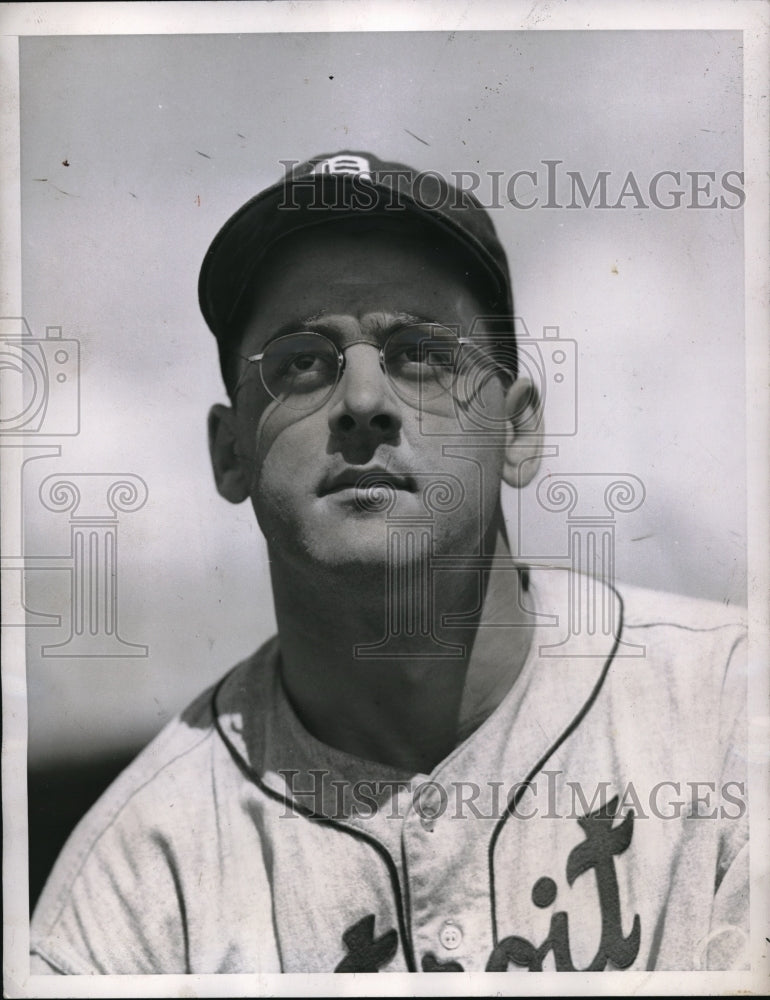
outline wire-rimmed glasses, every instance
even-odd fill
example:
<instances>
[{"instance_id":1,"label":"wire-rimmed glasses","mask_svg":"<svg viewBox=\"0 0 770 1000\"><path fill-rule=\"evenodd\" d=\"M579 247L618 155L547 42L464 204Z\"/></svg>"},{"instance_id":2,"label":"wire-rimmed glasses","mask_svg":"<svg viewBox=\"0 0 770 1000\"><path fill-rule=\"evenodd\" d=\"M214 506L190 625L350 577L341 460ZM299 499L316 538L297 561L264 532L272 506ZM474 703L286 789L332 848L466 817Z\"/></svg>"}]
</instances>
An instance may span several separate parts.
<instances>
[{"instance_id":1,"label":"wire-rimmed glasses","mask_svg":"<svg viewBox=\"0 0 770 1000\"><path fill-rule=\"evenodd\" d=\"M262 352L248 357L248 362L258 367L263 387L272 398L291 409L307 412L320 408L333 394L345 368L345 351L352 343L341 349L327 335L314 331L298 331L277 337L268 343ZM398 397L417 407L453 393L460 371L463 355L471 343L469 339L460 337L449 328L433 323L420 323L401 326L393 330L378 349L380 365ZM377 347L371 340L361 341Z\"/></svg>"}]
</instances>

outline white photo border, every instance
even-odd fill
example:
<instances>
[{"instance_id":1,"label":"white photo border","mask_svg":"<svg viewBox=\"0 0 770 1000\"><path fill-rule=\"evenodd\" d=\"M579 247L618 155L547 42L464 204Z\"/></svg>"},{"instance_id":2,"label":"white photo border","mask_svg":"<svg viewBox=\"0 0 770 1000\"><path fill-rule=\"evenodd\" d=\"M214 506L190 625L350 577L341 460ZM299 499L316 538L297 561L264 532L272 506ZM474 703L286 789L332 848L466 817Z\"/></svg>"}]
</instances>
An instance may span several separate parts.
<instances>
[{"instance_id":1,"label":"white photo border","mask_svg":"<svg viewBox=\"0 0 770 1000\"><path fill-rule=\"evenodd\" d=\"M50 3L2 4L0 8L2 67L2 150L0 196L0 234L2 254L1 315L21 315L18 41L21 36L53 35L422 30L635 30L738 29L744 32L745 236L749 561L750 677L750 789L752 838L752 972L742 973L578 973L566 977L547 972L525 981L532 995L641 994L675 995L765 991L770 971L770 884L765 832L770 814L768 771L770 680L768 534L770 429L768 339L768 23L770 7L752 0L729 3L698 0L625 4L571 0L565 3L480 0L472 4L447 0L371 2L355 0L276 1L268 3ZM514 993L525 983L491 974L462 974L451 979L424 972L417 981L410 975L324 975L89 977L29 977L28 951L27 825L26 814L26 681L23 630L3 629L3 795L4 989L8 997L215 996L410 995L416 989L423 995ZM12 457L2 456L3 490L19 474ZM4 507L3 535L13 513Z\"/></svg>"}]
</instances>

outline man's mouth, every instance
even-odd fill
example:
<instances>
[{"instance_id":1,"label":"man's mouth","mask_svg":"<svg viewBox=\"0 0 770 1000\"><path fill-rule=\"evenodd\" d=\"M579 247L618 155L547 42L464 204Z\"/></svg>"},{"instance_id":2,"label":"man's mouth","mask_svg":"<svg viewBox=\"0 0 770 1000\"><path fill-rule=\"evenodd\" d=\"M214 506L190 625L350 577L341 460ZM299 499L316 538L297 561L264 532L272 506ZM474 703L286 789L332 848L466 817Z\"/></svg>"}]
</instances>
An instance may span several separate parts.
<instances>
[{"instance_id":1,"label":"man's mouth","mask_svg":"<svg viewBox=\"0 0 770 1000\"><path fill-rule=\"evenodd\" d=\"M377 491L378 489L403 491L417 493L417 484L414 478L408 474L401 474L375 467L361 468L350 467L337 473L326 476L322 482L318 492L319 496L323 496L346 491Z\"/></svg>"}]
</instances>

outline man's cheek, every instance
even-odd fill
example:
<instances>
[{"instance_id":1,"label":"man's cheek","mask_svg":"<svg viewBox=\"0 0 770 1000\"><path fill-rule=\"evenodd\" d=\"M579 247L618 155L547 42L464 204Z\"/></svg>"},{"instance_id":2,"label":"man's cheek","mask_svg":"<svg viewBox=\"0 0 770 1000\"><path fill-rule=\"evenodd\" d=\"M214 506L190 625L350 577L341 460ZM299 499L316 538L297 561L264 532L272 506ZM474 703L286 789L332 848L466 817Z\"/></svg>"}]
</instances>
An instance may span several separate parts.
<instances>
[{"instance_id":1,"label":"man's cheek","mask_svg":"<svg viewBox=\"0 0 770 1000\"><path fill-rule=\"evenodd\" d=\"M296 422L296 416L283 406L275 402L266 407L257 417L253 417L244 423L241 439L241 445L244 456L252 463L252 490L257 489L268 461L276 448L282 449L282 438ZM298 451L295 447L283 449L288 454L284 461L297 461Z\"/></svg>"},{"instance_id":2,"label":"man's cheek","mask_svg":"<svg viewBox=\"0 0 770 1000\"><path fill-rule=\"evenodd\" d=\"M264 459L281 433L292 423L292 413L284 406L274 401L264 407L254 425L253 438L254 454L260 461Z\"/></svg>"},{"instance_id":3,"label":"man's cheek","mask_svg":"<svg viewBox=\"0 0 770 1000\"><path fill-rule=\"evenodd\" d=\"M269 544L274 544L299 530L301 519L296 503L297 479L281 460L280 456L271 451L258 466L258 473L255 478L251 496L252 505L260 530Z\"/></svg>"},{"instance_id":4,"label":"man's cheek","mask_svg":"<svg viewBox=\"0 0 770 1000\"><path fill-rule=\"evenodd\" d=\"M254 469L252 496L262 513L262 519L268 518L283 521L292 520L307 513L307 506L315 497L319 476L319 456L324 456L324 440L294 414L286 418L286 407L280 407L277 412L267 414L257 429L253 441Z\"/></svg>"}]
</instances>

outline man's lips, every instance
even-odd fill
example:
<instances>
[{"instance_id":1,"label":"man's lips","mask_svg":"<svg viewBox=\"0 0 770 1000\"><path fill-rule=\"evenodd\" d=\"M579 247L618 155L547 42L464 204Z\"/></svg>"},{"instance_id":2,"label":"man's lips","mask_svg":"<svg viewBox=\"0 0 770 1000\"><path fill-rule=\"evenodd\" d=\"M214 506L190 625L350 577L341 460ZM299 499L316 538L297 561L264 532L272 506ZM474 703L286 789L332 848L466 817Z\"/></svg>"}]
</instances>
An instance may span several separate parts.
<instances>
[{"instance_id":1,"label":"man's lips","mask_svg":"<svg viewBox=\"0 0 770 1000\"><path fill-rule=\"evenodd\" d=\"M411 492L417 492L417 485L414 477L408 474L401 474L375 467L365 468L349 467L336 473L327 475L322 482L318 492L319 497L347 490L357 489L366 490L375 490L379 485L390 489Z\"/></svg>"}]
</instances>

